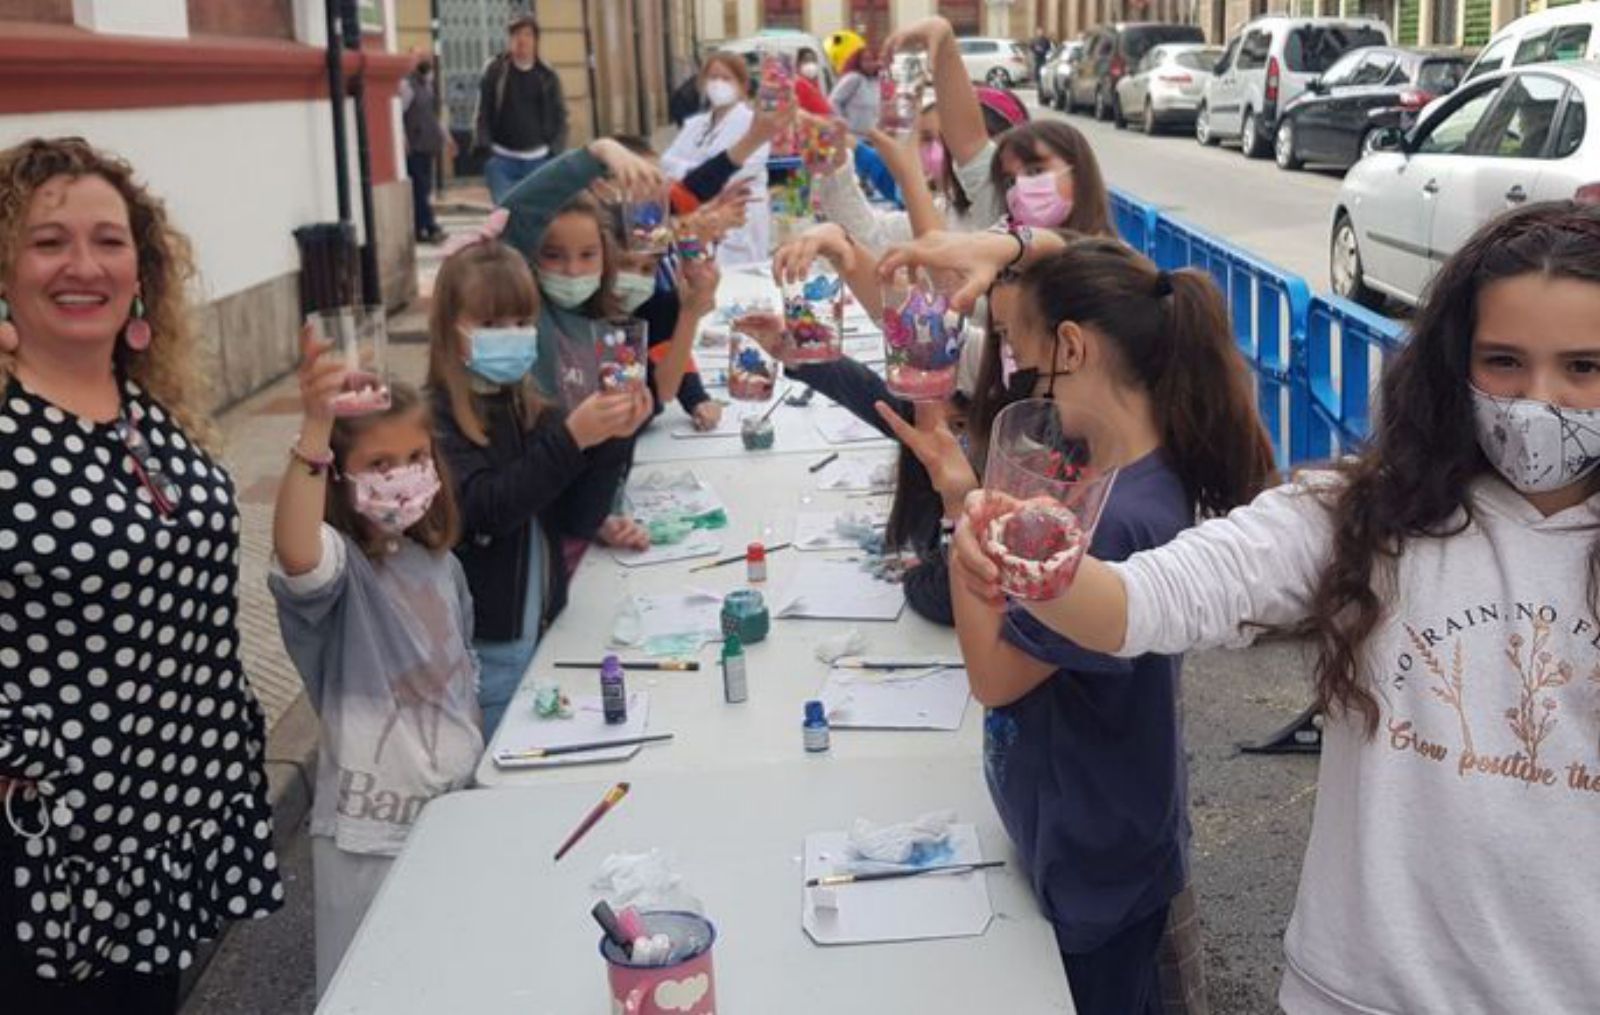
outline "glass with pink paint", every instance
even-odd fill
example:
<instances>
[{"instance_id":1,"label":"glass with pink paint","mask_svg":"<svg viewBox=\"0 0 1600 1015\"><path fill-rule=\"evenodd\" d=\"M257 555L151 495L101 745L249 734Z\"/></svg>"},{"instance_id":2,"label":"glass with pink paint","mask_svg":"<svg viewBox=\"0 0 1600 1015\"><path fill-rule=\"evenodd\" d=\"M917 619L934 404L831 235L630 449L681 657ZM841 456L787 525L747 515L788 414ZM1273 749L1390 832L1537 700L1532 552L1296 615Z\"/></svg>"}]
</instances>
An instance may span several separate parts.
<instances>
[{"instance_id":1,"label":"glass with pink paint","mask_svg":"<svg viewBox=\"0 0 1600 1015\"><path fill-rule=\"evenodd\" d=\"M912 401L941 401L955 392L958 367L966 330L966 316L951 305L951 294L955 291L957 280L944 273L934 274L922 268L904 267L895 270L883 285L883 330L885 353L885 380L892 395Z\"/></svg>"}]
</instances>

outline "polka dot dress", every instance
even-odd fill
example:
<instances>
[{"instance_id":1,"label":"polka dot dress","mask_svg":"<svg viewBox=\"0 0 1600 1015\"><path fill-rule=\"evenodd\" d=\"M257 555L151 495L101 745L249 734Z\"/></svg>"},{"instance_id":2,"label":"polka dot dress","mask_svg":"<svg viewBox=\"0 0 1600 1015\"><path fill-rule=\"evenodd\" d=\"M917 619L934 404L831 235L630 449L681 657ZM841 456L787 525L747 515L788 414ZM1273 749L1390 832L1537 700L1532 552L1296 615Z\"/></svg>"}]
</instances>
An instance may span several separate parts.
<instances>
[{"instance_id":1,"label":"polka dot dress","mask_svg":"<svg viewBox=\"0 0 1600 1015\"><path fill-rule=\"evenodd\" d=\"M231 479L136 385L125 381L124 414L143 438L148 462L170 480L171 514L162 514L116 424L95 424L67 414L12 382L0 399L0 775L29 780L38 791L13 792L9 810L16 832L0 816L0 836L12 836L13 869L0 869L0 892L11 893L16 925L7 928L45 979L87 979L112 966L139 972L169 972L190 965L197 945L228 920L268 914L282 902L263 767L264 721L241 670L237 627L239 524Z\"/></svg>"}]
</instances>

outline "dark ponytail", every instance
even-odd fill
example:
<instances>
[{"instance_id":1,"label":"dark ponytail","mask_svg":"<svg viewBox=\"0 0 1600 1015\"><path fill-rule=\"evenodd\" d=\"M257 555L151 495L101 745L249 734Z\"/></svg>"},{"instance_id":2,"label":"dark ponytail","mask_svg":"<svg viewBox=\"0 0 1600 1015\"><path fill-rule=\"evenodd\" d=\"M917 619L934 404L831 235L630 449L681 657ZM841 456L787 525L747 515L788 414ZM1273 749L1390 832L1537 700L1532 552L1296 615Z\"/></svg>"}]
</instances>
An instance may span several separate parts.
<instances>
[{"instance_id":1,"label":"dark ponytail","mask_svg":"<svg viewBox=\"0 0 1600 1015\"><path fill-rule=\"evenodd\" d=\"M1274 459L1270 441L1256 410L1248 368L1235 345L1222 296L1208 276L1192 269L1168 274L1117 240L1090 238L1074 242L1063 252L1035 263L1022 274L1024 298L1050 334L1065 320L1092 328L1115 347L1117 364L1126 381L1148 393L1165 453L1200 514L1216 516L1253 499L1274 477Z\"/></svg>"}]
</instances>

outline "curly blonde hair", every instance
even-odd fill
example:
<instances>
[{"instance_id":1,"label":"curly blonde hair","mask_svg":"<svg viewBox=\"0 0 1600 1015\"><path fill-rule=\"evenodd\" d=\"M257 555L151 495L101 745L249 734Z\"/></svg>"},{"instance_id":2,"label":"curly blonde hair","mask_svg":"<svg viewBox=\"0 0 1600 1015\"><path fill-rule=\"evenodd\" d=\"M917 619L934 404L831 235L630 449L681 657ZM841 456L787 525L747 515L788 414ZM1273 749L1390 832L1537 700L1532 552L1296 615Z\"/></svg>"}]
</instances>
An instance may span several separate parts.
<instances>
[{"instance_id":1,"label":"curly blonde hair","mask_svg":"<svg viewBox=\"0 0 1600 1015\"><path fill-rule=\"evenodd\" d=\"M208 417L209 391L201 365L187 288L195 275L191 243L170 224L164 204L135 179L132 167L122 159L98 150L80 138L34 138L0 152L0 281L10 277L31 204L38 190L48 181L61 176L75 179L96 175L114 187L125 200L137 255L140 290L153 340L147 349L136 353L119 341L113 354L119 371L139 384L174 417L187 434L206 445L214 445L215 431ZM0 391L9 383L15 364L14 354L0 352Z\"/></svg>"}]
</instances>

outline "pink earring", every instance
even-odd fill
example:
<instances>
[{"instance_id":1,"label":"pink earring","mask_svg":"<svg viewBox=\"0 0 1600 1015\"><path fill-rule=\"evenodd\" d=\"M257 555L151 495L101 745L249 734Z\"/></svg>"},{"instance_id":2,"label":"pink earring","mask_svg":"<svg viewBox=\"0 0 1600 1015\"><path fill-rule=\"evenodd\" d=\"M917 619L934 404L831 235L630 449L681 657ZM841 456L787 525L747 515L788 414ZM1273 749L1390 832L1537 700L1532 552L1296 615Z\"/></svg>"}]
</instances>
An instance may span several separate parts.
<instances>
[{"instance_id":1,"label":"pink earring","mask_svg":"<svg viewBox=\"0 0 1600 1015\"><path fill-rule=\"evenodd\" d=\"M135 352L144 351L151 344L152 332L149 324L145 317L145 307L141 297L136 295L133 301L130 319L125 326L123 338L129 349Z\"/></svg>"},{"instance_id":2,"label":"pink earring","mask_svg":"<svg viewBox=\"0 0 1600 1015\"><path fill-rule=\"evenodd\" d=\"M20 340L16 327L10 320L10 309L8 303L0 296L0 353L14 353L19 348Z\"/></svg>"}]
</instances>

